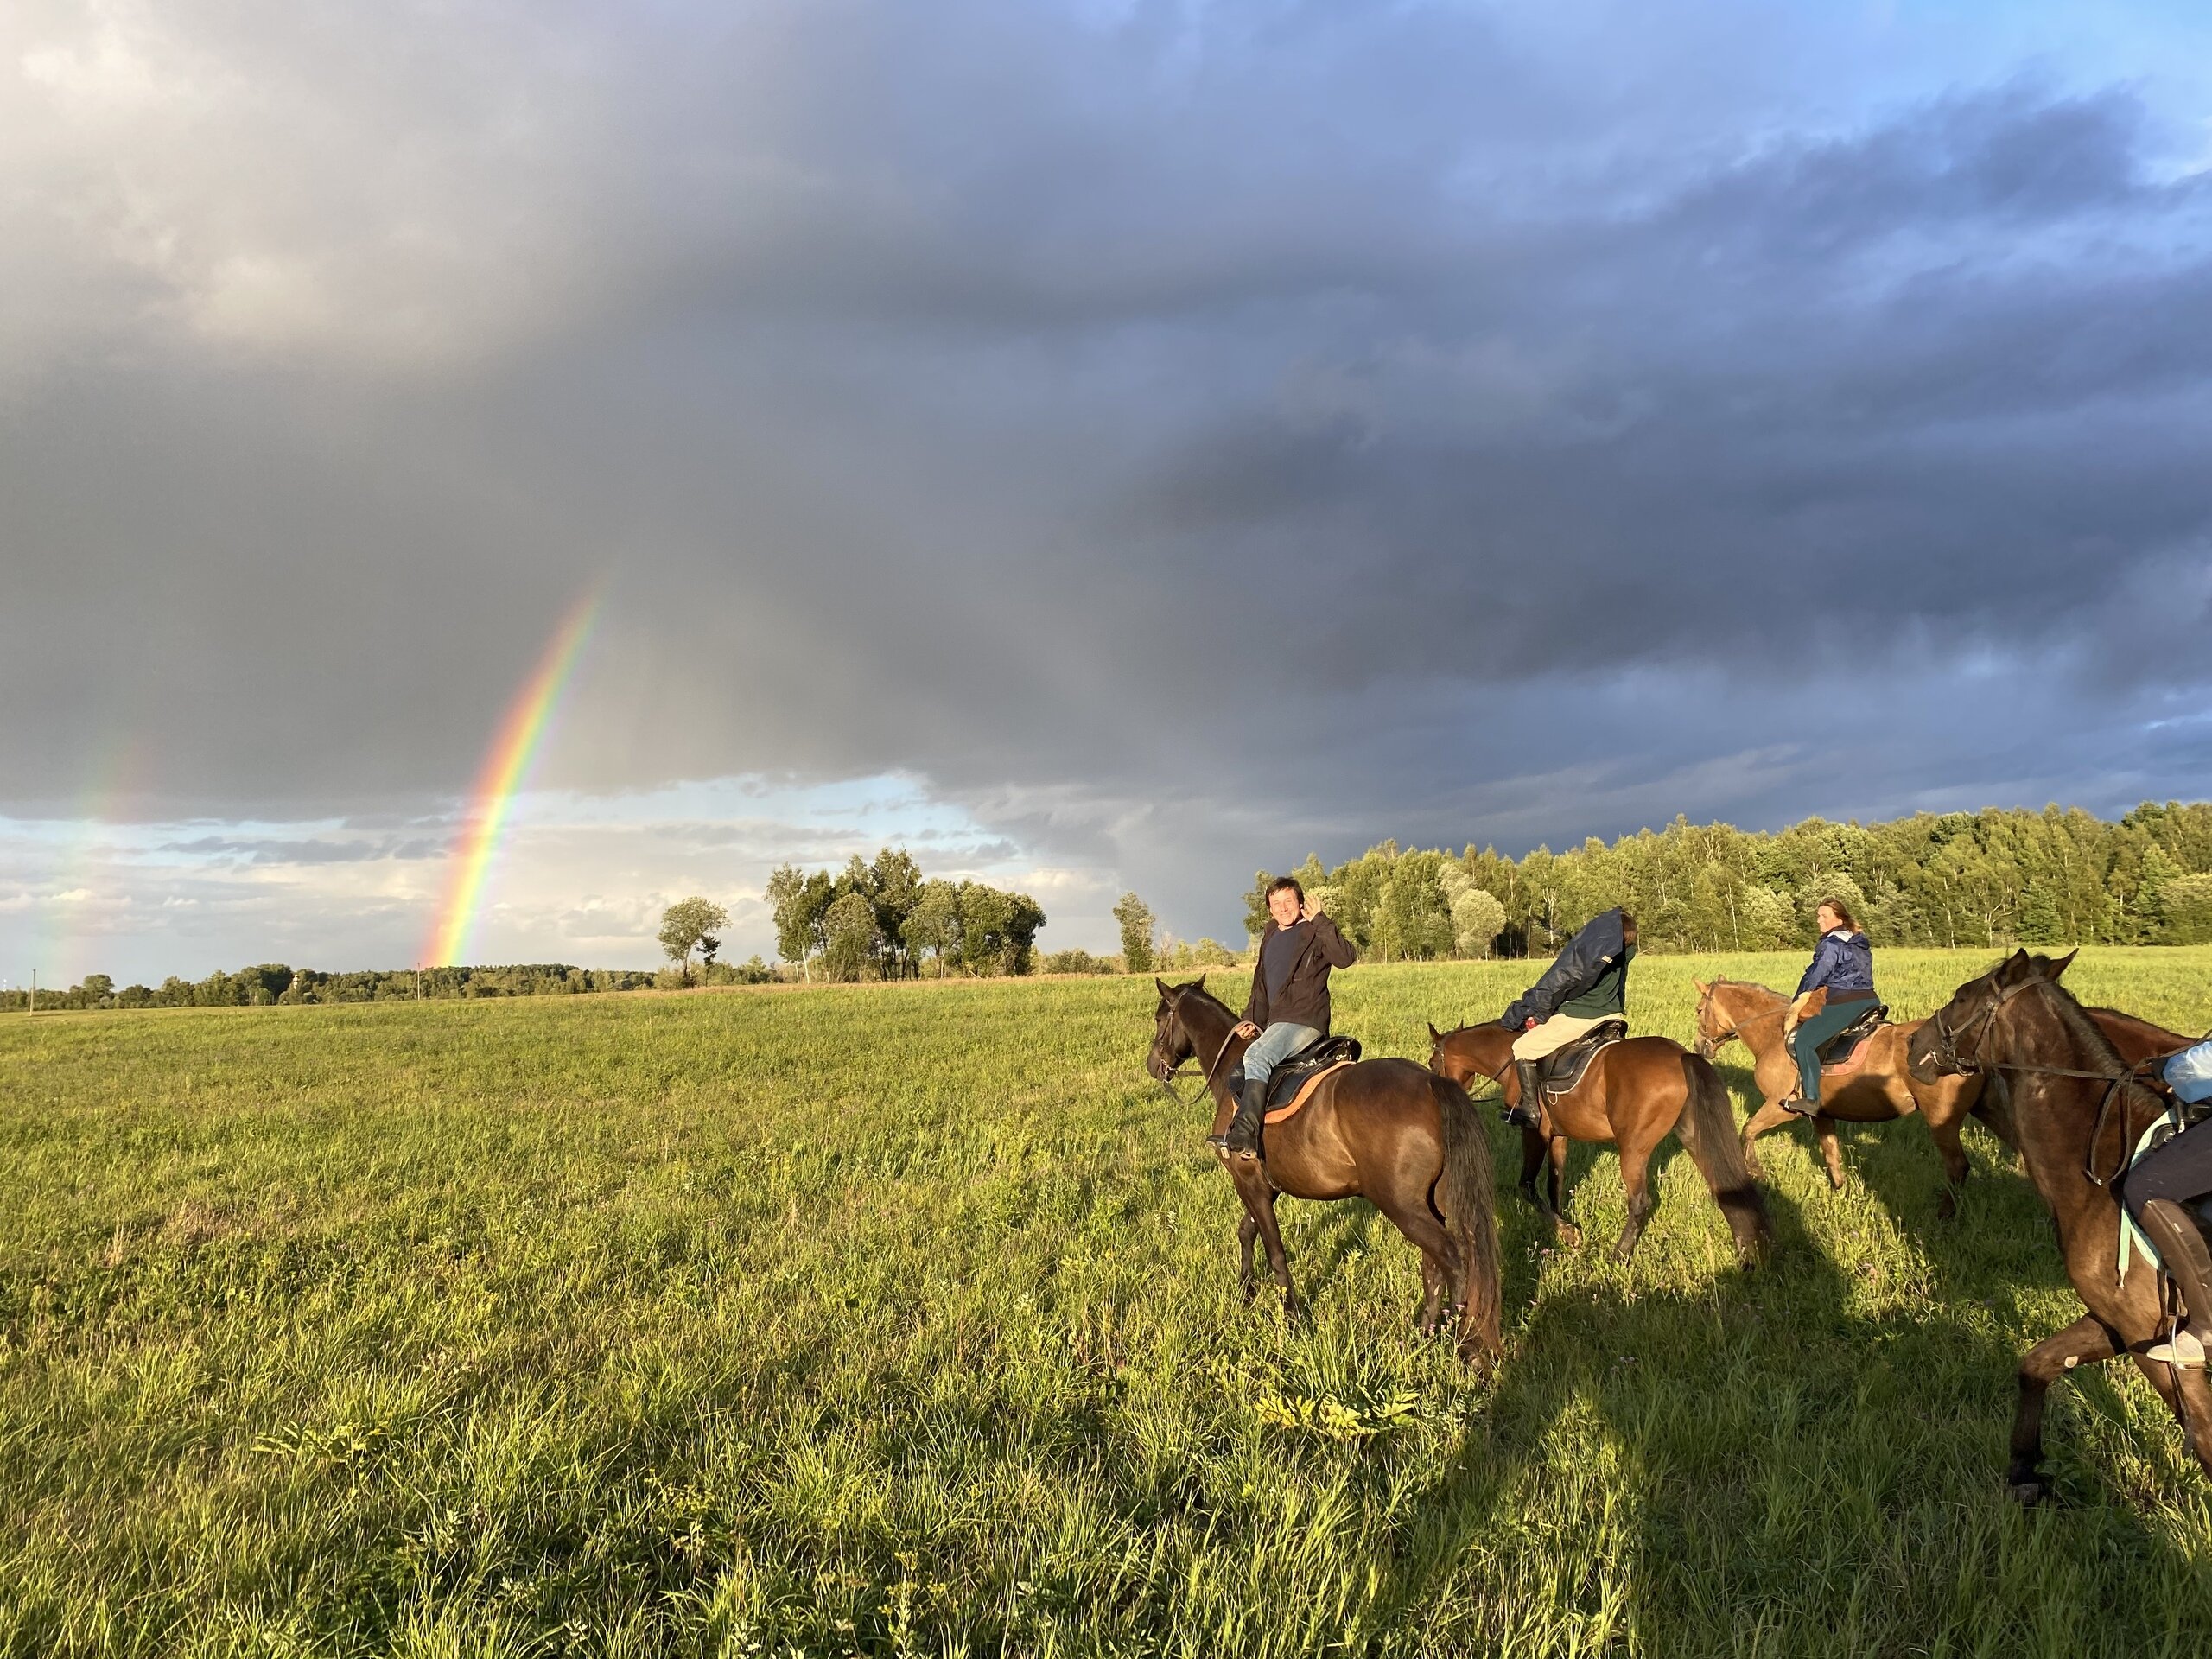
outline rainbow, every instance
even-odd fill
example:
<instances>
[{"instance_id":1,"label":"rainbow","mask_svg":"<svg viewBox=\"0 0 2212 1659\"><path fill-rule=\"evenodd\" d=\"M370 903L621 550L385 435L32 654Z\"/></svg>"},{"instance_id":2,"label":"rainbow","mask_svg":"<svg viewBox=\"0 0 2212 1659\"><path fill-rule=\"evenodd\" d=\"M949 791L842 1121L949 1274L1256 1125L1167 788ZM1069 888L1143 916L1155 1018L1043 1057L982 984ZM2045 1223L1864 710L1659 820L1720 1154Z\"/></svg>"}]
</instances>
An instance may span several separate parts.
<instances>
[{"instance_id":1,"label":"rainbow","mask_svg":"<svg viewBox=\"0 0 2212 1659\"><path fill-rule=\"evenodd\" d=\"M461 829L450 855L447 894L423 948L424 966L455 965L463 963L474 922L513 800L537 749L594 620L600 596L594 590L578 603L563 620L527 680L508 708L477 775Z\"/></svg>"}]
</instances>

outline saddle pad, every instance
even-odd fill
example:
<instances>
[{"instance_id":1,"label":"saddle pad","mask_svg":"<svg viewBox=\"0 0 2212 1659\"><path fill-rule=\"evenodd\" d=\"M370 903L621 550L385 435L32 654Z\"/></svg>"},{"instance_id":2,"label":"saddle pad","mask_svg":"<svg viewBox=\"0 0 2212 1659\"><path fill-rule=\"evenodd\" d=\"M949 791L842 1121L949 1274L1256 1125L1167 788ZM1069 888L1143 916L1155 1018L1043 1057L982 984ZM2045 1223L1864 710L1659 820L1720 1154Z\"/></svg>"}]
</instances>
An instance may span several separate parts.
<instances>
[{"instance_id":1,"label":"saddle pad","mask_svg":"<svg viewBox=\"0 0 2212 1659\"><path fill-rule=\"evenodd\" d=\"M1273 1125L1288 1118L1302 1109L1323 1079L1357 1062L1346 1058L1314 1073L1287 1104L1267 1112L1263 1120L1266 1124Z\"/></svg>"},{"instance_id":2,"label":"saddle pad","mask_svg":"<svg viewBox=\"0 0 2212 1659\"><path fill-rule=\"evenodd\" d=\"M1849 1053L1839 1061L1824 1062L1821 1071L1823 1080L1840 1079L1853 1076L1863 1068L1870 1051L1869 1040L1875 1033L1868 1032L1856 1042Z\"/></svg>"},{"instance_id":3,"label":"saddle pad","mask_svg":"<svg viewBox=\"0 0 2212 1659\"><path fill-rule=\"evenodd\" d=\"M1625 1020L1610 1020L1543 1059L1540 1074L1541 1087L1547 1096L1554 1099L1572 1092L1580 1084L1595 1054L1612 1043L1625 1039L1629 1033Z\"/></svg>"}]
</instances>

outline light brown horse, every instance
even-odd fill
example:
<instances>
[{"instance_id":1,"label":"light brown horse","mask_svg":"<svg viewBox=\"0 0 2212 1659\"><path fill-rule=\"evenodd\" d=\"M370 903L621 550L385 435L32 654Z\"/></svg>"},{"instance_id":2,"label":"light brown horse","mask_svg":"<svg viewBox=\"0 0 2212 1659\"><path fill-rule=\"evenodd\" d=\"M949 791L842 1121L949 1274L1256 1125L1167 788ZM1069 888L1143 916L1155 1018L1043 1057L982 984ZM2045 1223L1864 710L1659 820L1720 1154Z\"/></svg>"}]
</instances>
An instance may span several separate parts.
<instances>
[{"instance_id":1,"label":"light brown horse","mask_svg":"<svg viewBox=\"0 0 2212 1659\"><path fill-rule=\"evenodd\" d=\"M2067 1274L2086 1309L2085 1315L2022 1356L2008 1480L2014 1497L2032 1503L2048 1491L2042 1469L2042 1415L2049 1385L2069 1370L2127 1353L2174 1412L2199 1463L2212 1474L2212 1395L2204 1372L2149 1360L2145 1351L2170 1333L2158 1272L2138 1252L2123 1278L2118 1268L2121 1206L2112 1188L2140 1133L2166 1109L2167 1100L2138 1081L2134 1065L2113 1046L2099 1023L2056 982L2068 962L2017 952L1996 968L1966 984L1913 1035L1910 1062L1915 1077L2002 1075L2011 1100L2010 1124L2030 1177L2054 1217Z\"/></svg>"},{"instance_id":2,"label":"light brown horse","mask_svg":"<svg viewBox=\"0 0 2212 1659\"><path fill-rule=\"evenodd\" d=\"M1247 1212L1240 1226L1241 1283L1248 1301L1255 1293L1253 1243L1262 1237L1288 1314L1300 1307L1274 1210L1277 1193L1323 1201L1364 1196L1421 1250L1424 1293L1421 1330L1437 1331L1447 1301L1459 1319L1458 1347L1461 1360L1487 1367L1501 1352L1499 1268L1486 1132L1464 1089L1404 1059L1359 1061L1323 1076L1300 1110L1263 1131L1263 1159L1219 1154ZM1147 1070L1165 1085L1185 1062L1197 1059L1216 1106L1215 1133L1224 1131L1236 1106L1231 1086L1248 1041L1236 1034L1237 1015L1205 989L1202 978L1178 987L1156 980L1160 997Z\"/></svg>"},{"instance_id":3,"label":"light brown horse","mask_svg":"<svg viewBox=\"0 0 2212 1659\"><path fill-rule=\"evenodd\" d=\"M1619 1261L1629 1260L1656 1204L1648 1179L1650 1154L1667 1133L1675 1132L1697 1166L1731 1228L1739 1254L1747 1262L1763 1255L1770 1241L1770 1225L1764 1202L1742 1161L1729 1095L1710 1063L1664 1037L1644 1036L1609 1043L1594 1055L1573 1090L1549 1101L1546 1116L1549 1135L1524 1128L1521 1191L1541 1211L1547 1211L1563 1242L1579 1244L1581 1235L1566 1206L1563 1176L1568 1141L1617 1144L1628 1218L1616 1252ZM1478 1077L1499 1082L1509 1103L1518 1103L1518 1078L1510 1061L1514 1033L1491 1022L1440 1033L1431 1024L1430 1070L1465 1087ZM1549 1205L1538 1194L1535 1174L1549 1152Z\"/></svg>"},{"instance_id":4,"label":"light brown horse","mask_svg":"<svg viewBox=\"0 0 2212 1659\"><path fill-rule=\"evenodd\" d=\"M1970 1169L1960 1137L1965 1118L1976 1116L2009 1145L2015 1145L2001 1089L1986 1090L1981 1074L1944 1075L1926 1082L1912 1074L1907 1058L1920 1020L1884 1026L1859 1046L1844 1067L1823 1067L1821 1110L1812 1121L1833 1189L1841 1189L1845 1180L1836 1122L1884 1122L1916 1112L1925 1121L1947 1176L1938 1215L1951 1218ZM1692 980L1700 995L1696 1014L1699 1053L1711 1058L1730 1039L1741 1039L1753 1055L1755 1084L1764 1098L1741 1133L1745 1162L1755 1178L1764 1174L1753 1142L1770 1128L1799 1118L1779 1103L1800 1086L1796 1065L1783 1042L1793 999L1756 983L1717 979L1710 983ZM2115 1008L2084 1009L2129 1062L2183 1046L2189 1039Z\"/></svg>"}]
</instances>

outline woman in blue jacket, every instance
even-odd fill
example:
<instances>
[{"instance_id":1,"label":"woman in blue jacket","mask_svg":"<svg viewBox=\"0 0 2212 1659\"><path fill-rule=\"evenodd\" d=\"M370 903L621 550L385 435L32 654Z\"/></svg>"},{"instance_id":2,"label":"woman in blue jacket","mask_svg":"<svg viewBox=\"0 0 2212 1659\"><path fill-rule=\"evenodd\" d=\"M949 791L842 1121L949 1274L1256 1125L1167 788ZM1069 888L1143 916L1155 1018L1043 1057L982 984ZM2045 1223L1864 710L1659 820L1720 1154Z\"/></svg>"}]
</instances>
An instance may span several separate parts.
<instances>
[{"instance_id":1,"label":"woman in blue jacket","mask_svg":"<svg viewBox=\"0 0 2212 1659\"><path fill-rule=\"evenodd\" d=\"M1797 996L1824 986L1828 993L1823 1010L1800 1025L1788 1039L1800 1071L1801 1094L1783 1103L1788 1109L1808 1116L1819 1111L1821 1064L1818 1052L1820 1046L1866 1014L1869 1006L1876 1001L1871 946L1845 904L1837 899L1823 899L1815 912L1820 935L1812 961L1797 987Z\"/></svg>"}]
</instances>

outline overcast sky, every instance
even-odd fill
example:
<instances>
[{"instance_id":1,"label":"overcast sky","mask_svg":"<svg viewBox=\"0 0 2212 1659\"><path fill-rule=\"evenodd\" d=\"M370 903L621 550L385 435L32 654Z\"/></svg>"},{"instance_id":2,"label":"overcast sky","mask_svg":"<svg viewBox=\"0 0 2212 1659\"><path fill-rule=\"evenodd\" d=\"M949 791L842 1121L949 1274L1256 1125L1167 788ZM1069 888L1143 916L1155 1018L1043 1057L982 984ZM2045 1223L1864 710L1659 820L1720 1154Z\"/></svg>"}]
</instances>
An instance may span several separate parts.
<instances>
[{"instance_id":1,"label":"overcast sky","mask_svg":"<svg viewBox=\"0 0 2212 1659\"><path fill-rule=\"evenodd\" d=\"M0 976L153 978L271 958L338 969L416 959L463 800L501 715L564 616L598 583L603 606L491 883L478 957L644 964L658 907L693 890L734 903L737 953L773 947L756 898L768 868L906 841L930 869L1025 884L1052 914L1047 946L1109 944L1113 896L1133 886L1183 935L1234 933L1252 870L1401 841L1523 849L1689 816L1746 824L2057 800L2101 810L2212 791L2212 12L2198 5L1102 3L302 4L295 0L16 1L0 29Z\"/></svg>"}]
</instances>

